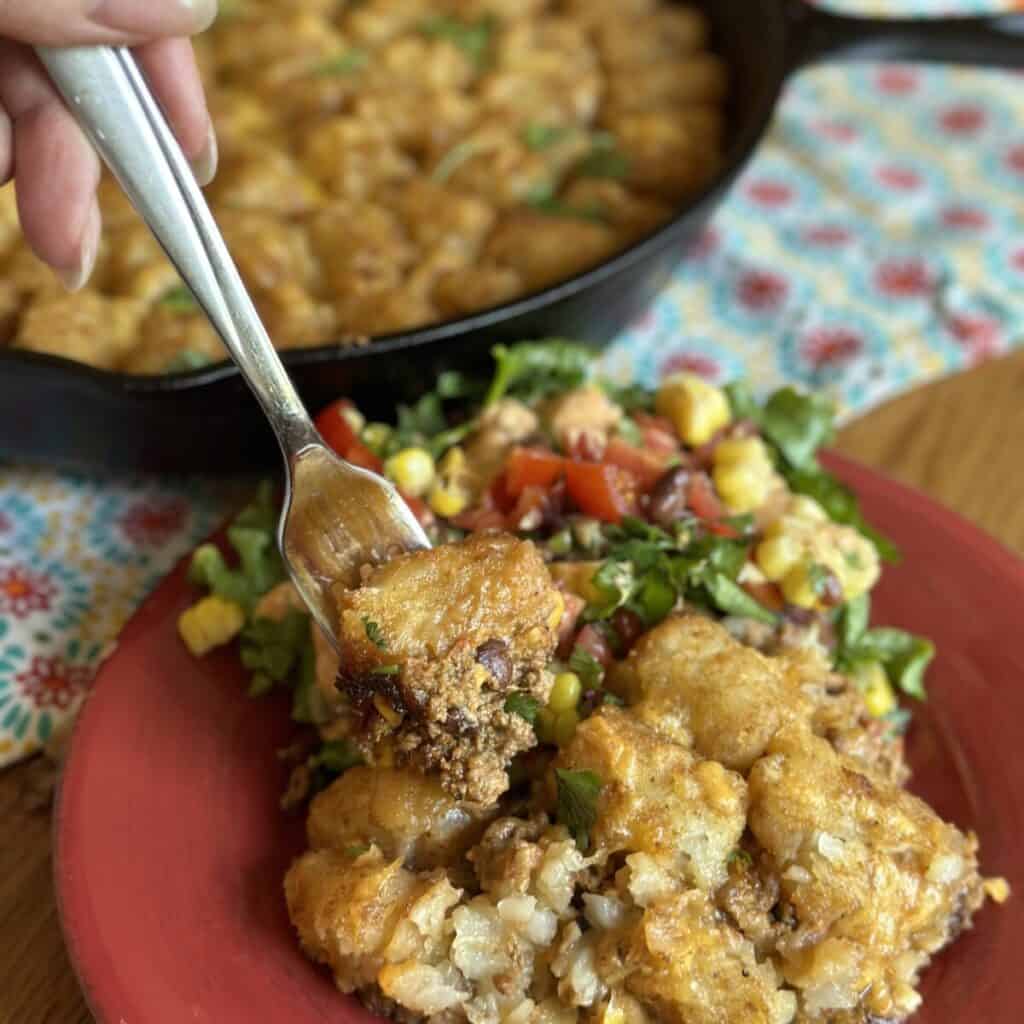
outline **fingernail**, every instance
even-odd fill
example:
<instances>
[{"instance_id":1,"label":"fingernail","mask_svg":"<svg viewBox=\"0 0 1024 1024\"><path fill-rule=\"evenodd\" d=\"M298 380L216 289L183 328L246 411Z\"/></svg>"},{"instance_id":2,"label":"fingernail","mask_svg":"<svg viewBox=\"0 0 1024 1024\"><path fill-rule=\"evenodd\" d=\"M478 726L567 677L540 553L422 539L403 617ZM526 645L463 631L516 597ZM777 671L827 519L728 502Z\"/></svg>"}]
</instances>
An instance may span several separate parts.
<instances>
[{"instance_id":1,"label":"fingernail","mask_svg":"<svg viewBox=\"0 0 1024 1024\"><path fill-rule=\"evenodd\" d=\"M218 0L173 0L189 13L195 25L195 32L203 32L210 27L216 19L218 12Z\"/></svg>"},{"instance_id":2,"label":"fingernail","mask_svg":"<svg viewBox=\"0 0 1024 1024\"><path fill-rule=\"evenodd\" d=\"M94 199L83 230L79 248L79 261L73 268L58 269L57 273L66 288L72 292L79 291L89 279L96 263L101 231L101 216L98 204Z\"/></svg>"},{"instance_id":3,"label":"fingernail","mask_svg":"<svg viewBox=\"0 0 1024 1024\"><path fill-rule=\"evenodd\" d=\"M174 34L194 34L207 30L216 18L218 10L217 0L159 0L155 3L143 4L136 0L99 0L92 12L92 18L99 23L134 34L147 34L156 31L160 34L167 34L168 30Z\"/></svg>"},{"instance_id":4,"label":"fingernail","mask_svg":"<svg viewBox=\"0 0 1024 1024\"><path fill-rule=\"evenodd\" d=\"M217 171L219 155L217 140L212 121L208 124L207 137L201 152L190 162L197 182L201 187L208 185L213 179Z\"/></svg>"}]
</instances>

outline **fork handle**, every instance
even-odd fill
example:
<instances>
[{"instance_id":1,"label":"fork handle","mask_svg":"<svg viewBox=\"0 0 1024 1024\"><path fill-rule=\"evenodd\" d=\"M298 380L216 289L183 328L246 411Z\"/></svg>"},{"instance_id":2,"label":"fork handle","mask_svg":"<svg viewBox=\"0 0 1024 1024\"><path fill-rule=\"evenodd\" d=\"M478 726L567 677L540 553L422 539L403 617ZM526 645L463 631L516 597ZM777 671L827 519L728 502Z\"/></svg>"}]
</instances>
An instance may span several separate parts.
<instances>
[{"instance_id":1,"label":"fork handle","mask_svg":"<svg viewBox=\"0 0 1024 1024\"><path fill-rule=\"evenodd\" d=\"M37 48L37 54L78 121L170 259L215 328L265 412L288 460L320 439L256 311L190 167L131 53L125 48L77 47L64 49Z\"/></svg>"}]
</instances>

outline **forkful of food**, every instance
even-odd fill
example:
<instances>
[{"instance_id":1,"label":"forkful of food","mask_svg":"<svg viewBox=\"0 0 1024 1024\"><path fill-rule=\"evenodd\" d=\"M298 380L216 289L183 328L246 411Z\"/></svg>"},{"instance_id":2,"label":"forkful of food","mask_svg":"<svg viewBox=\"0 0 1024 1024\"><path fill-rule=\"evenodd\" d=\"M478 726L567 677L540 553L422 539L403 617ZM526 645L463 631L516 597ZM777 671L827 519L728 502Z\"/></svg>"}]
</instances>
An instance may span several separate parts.
<instances>
[{"instance_id":1,"label":"forkful of food","mask_svg":"<svg viewBox=\"0 0 1024 1024\"><path fill-rule=\"evenodd\" d=\"M320 628L338 645L337 601L331 589L355 584L363 567L382 563L395 554L431 547L425 533L393 485L376 474L343 461L324 444L280 360L250 298L190 166L132 54L126 48L80 47L63 49L40 47L36 52L75 117L169 257L222 340L262 408L279 441L286 468L286 490L277 538L289 576Z\"/></svg>"}]
</instances>

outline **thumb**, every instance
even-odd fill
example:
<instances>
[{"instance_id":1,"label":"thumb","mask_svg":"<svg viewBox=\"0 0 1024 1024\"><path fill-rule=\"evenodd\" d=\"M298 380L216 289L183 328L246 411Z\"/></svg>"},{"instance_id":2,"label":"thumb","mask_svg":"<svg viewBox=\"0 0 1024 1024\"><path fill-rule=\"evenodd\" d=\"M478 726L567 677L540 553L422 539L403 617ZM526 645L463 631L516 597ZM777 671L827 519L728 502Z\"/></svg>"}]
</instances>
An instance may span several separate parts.
<instances>
[{"instance_id":1,"label":"thumb","mask_svg":"<svg viewBox=\"0 0 1024 1024\"><path fill-rule=\"evenodd\" d=\"M55 46L109 44L131 45L149 39L193 35L209 27L217 15L217 0L0 0L0 36L28 44Z\"/></svg>"}]
</instances>

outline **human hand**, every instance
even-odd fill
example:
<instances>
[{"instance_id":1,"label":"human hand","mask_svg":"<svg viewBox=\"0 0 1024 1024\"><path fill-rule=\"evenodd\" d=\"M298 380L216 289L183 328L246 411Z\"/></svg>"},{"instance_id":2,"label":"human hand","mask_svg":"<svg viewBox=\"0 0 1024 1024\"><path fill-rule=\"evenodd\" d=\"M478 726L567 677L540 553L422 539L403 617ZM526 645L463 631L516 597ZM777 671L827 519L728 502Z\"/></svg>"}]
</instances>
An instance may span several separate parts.
<instances>
[{"instance_id":1,"label":"human hand","mask_svg":"<svg viewBox=\"0 0 1024 1024\"><path fill-rule=\"evenodd\" d=\"M32 45L61 46L103 44L132 46L201 184L207 184L216 171L217 147L189 37L207 28L216 16L217 0L0 0L0 185L15 178L19 216L27 240L39 258L51 265L70 289L78 289L87 281L95 262L102 222L95 193L100 175L100 162L32 51Z\"/></svg>"}]
</instances>

